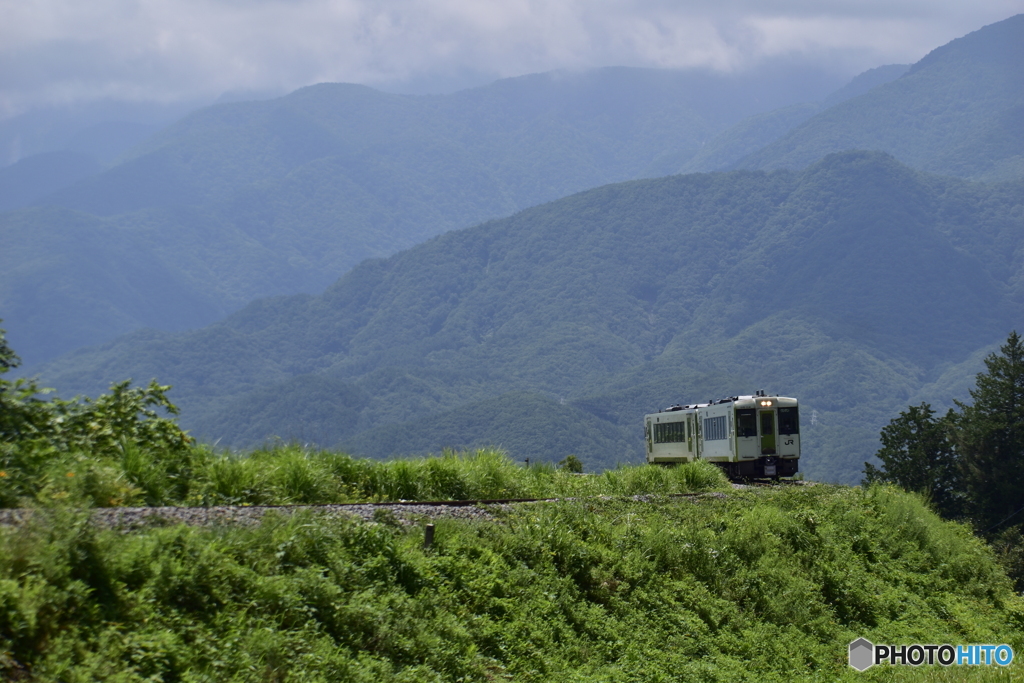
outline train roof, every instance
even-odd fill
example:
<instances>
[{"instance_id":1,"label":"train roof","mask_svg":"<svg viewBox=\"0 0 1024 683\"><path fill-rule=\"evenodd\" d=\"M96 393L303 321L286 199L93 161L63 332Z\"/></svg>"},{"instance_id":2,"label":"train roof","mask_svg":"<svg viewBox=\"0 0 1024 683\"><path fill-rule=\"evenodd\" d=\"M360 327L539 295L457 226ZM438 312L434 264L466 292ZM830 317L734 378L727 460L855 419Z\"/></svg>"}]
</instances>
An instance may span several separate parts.
<instances>
[{"instance_id":1,"label":"train roof","mask_svg":"<svg viewBox=\"0 0 1024 683\"><path fill-rule=\"evenodd\" d=\"M716 400L709 400L703 403L698 403L683 405L675 404L653 414L691 410L716 405L749 401L752 402L758 399L765 399L769 398L781 400L789 402L798 403L797 398L781 396L777 394L767 394L763 391L759 391L752 395L733 396Z\"/></svg>"}]
</instances>

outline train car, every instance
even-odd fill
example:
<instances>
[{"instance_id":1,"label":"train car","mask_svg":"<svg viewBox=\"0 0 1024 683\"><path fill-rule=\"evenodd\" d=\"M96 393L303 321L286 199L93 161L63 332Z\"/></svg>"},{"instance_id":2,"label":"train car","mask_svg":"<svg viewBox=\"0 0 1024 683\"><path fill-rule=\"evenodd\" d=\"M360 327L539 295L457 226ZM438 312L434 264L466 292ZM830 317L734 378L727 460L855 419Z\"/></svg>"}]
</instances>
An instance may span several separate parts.
<instances>
[{"instance_id":1,"label":"train car","mask_svg":"<svg viewBox=\"0 0 1024 683\"><path fill-rule=\"evenodd\" d=\"M760 391L751 396L737 396L701 404L673 405L658 413L646 415L644 421L647 462L653 464L671 464L703 459L722 467L730 478L768 478L789 477L798 473L800 452L799 407L797 399L775 395L769 396Z\"/></svg>"}]
</instances>

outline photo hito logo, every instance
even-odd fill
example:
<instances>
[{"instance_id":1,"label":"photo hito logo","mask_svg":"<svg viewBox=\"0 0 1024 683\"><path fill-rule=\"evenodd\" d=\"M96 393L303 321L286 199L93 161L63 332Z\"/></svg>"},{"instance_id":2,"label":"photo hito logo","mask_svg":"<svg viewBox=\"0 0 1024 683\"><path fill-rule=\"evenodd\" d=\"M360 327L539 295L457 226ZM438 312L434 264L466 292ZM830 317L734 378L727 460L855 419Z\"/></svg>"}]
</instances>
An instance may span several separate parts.
<instances>
[{"instance_id":1,"label":"photo hito logo","mask_svg":"<svg viewBox=\"0 0 1024 683\"><path fill-rule=\"evenodd\" d=\"M884 664L918 666L924 664L983 666L990 665L1007 666L1012 663L1014 656L1013 648L1006 644L995 645L991 644L959 645L942 644L876 645L864 638L860 638L849 643L848 656L848 664L858 671L864 671L877 664Z\"/></svg>"}]
</instances>

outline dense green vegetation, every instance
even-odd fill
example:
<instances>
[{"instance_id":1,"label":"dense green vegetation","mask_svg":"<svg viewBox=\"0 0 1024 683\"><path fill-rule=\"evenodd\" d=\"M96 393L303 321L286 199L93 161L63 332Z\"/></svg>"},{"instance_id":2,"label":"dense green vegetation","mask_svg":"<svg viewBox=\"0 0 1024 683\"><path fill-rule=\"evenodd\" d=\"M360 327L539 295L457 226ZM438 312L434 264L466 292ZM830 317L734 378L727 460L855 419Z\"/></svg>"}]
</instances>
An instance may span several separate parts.
<instances>
[{"instance_id":1,"label":"dense green vegetation","mask_svg":"<svg viewBox=\"0 0 1024 683\"><path fill-rule=\"evenodd\" d=\"M506 80L451 95L422 97L394 95L355 85L319 84L270 101L228 103L205 108L168 127L109 169L38 201L40 207L0 214L0 308L30 365L144 326L176 331L208 324L258 297L320 291L361 260L391 254L437 234L602 184L641 176L668 149L693 151L717 133L751 114L826 93L835 85L809 80L795 85L792 74L728 76L702 72L613 68L577 73L544 74ZM32 170L43 164L55 183L78 171L62 157L40 157L0 173L0 209L6 208L4 185L19 191L17 201L46 190Z\"/></svg>"},{"instance_id":2,"label":"dense green vegetation","mask_svg":"<svg viewBox=\"0 0 1024 683\"><path fill-rule=\"evenodd\" d=\"M985 360L986 371L976 375L976 387L970 391L973 404L959 402L944 415L937 415L928 403L910 407L882 429L881 438L883 446L877 455L881 468L865 462L865 481L894 483L927 496L938 512L951 519L969 520L980 534L999 548L1002 558L1019 589L1024 588L1024 522L1018 517L1024 510L1024 340L1014 331L997 353L992 353Z\"/></svg>"},{"instance_id":3,"label":"dense green vegetation","mask_svg":"<svg viewBox=\"0 0 1024 683\"><path fill-rule=\"evenodd\" d=\"M928 403L910 407L882 429L881 440L884 447L878 452L881 468L866 462L865 473L868 482L885 481L930 496L940 513L952 518L970 517L982 529L993 530L1024 510L1024 340L1013 331L1003 346L984 360L986 371L977 375L975 388L969 390L973 404L959 402L944 415L937 415Z\"/></svg>"},{"instance_id":4,"label":"dense green vegetation","mask_svg":"<svg viewBox=\"0 0 1024 683\"><path fill-rule=\"evenodd\" d=\"M267 518L258 528L154 526L129 534L98 530L70 512L39 513L28 527L0 529L0 667L10 676L17 666L29 668L38 680L117 680L576 681L884 681L1011 680L1021 666L1001 672L879 666L859 675L846 665L846 644L861 635L875 642L1007 642L1021 652L1024 608L985 546L963 527L940 521L917 497L885 488L847 489L820 485L775 491L734 492L725 497L584 500L526 506L497 514L498 522L437 520L434 545L424 551L422 530L398 524L383 514L374 524L305 514Z\"/></svg>"},{"instance_id":5,"label":"dense green vegetation","mask_svg":"<svg viewBox=\"0 0 1024 683\"><path fill-rule=\"evenodd\" d=\"M101 450L43 451L27 446L6 449L0 465L0 507L30 507L60 504L90 507L331 504L412 500L468 500L576 496L658 494L667 495L724 488L727 483L718 467L702 462L671 469L629 465L583 477L575 472L569 455L559 468L547 463L516 464L502 450L482 450L460 453L448 451L437 457L387 460L358 459L338 452L307 450L295 445L282 445L242 453L216 452L201 445L175 452L156 444L124 445L104 455Z\"/></svg>"},{"instance_id":6,"label":"dense green vegetation","mask_svg":"<svg viewBox=\"0 0 1024 683\"><path fill-rule=\"evenodd\" d=\"M699 401L763 389L800 398L803 406L804 471L809 478L857 482L865 459L877 451L877 431L914 395L931 392L933 402L952 404L950 369L1005 336L1020 308L1020 221L1024 211L1024 189L1018 184L990 186L921 174L879 153L847 153L831 156L800 174L784 171L679 176L607 186L435 239L391 258L363 263L318 297L304 296L260 300L210 328L179 335L139 332L105 348L83 351L45 368L44 381L65 391L95 393L125 377L171 383L186 428L198 437L236 447L258 445L271 435L381 457L503 444L514 457L557 461L574 452L593 469L642 458L641 415L677 402Z\"/></svg>"},{"instance_id":7,"label":"dense green vegetation","mask_svg":"<svg viewBox=\"0 0 1024 683\"><path fill-rule=\"evenodd\" d=\"M185 500L199 451L192 440L169 415L177 415L177 409L166 397L169 387L152 382L146 388L131 388L128 380L114 384L109 393L94 399L82 397L71 400L44 397L52 390L42 389L33 380L7 380L2 376L19 365L21 360L6 343L4 330L0 329L0 508L63 501L81 505L122 505L143 500L151 504L168 499Z\"/></svg>"},{"instance_id":8,"label":"dense green vegetation","mask_svg":"<svg viewBox=\"0 0 1024 683\"><path fill-rule=\"evenodd\" d=\"M801 168L832 152L850 149L882 150L918 169L980 180L1003 180L1024 178L1024 41L1024 15L1018 15L979 30L936 49L909 69L902 77L819 113L785 136L737 163L739 168Z\"/></svg>"}]
</instances>

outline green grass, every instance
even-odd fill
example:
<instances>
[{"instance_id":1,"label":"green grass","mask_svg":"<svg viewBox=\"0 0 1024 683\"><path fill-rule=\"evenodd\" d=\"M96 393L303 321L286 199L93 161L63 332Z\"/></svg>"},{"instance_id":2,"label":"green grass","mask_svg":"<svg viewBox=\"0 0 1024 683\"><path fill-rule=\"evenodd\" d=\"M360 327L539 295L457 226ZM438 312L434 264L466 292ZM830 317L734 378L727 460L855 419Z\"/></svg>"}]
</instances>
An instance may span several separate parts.
<instances>
[{"instance_id":1,"label":"green grass","mask_svg":"<svg viewBox=\"0 0 1024 683\"><path fill-rule=\"evenodd\" d=\"M40 514L31 526L0 532L0 668L18 661L43 681L501 681L1008 681L1020 676L1019 664L1009 670L876 667L861 675L846 666L846 644L861 635L874 642L1009 643L1021 652L1024 606L984 545L964 527L941 521L916 497L886 488L813 487L735 492L723 498L633 500L619 497L535 504L499 514L500 521L437 520L434 547L422 549L422 529L381 521L366 523L305 513L267 518L258 528L154 526L133 534L97 530L75 514L57 509Z\"/></svg>"},{"instance_id":2,"label":"green grass","mask_svg":"<svg viewBox=\"0 0 1024 683\"><path fill-rule=\"evenodd\" d=\"M448 500L685 493L722 489L728 485L718 468L703 461L674 468L624 466L595 475L577 475L545 463L523 467L499 449L486 448L468 452L445 451L440 457L386 460L359 459L337 452L304 449L297 445L279 445L246 453L216 452L206 446L193 446L187 452L170 454L125 443L111 456L51 450L40 453L15 447L0 452L0 507L50 506L56 504L109 507L135 505L315 504L412 500Z\"/></svg>"},{"instance_id":3,"label":"green grass","mask_svg":"<svg viewBox=\"0 0 1024 683\"><path fill-rule=\"evenodd\" d=\"M212 456L197 477L190 501L205 504L305 504L373 501L535 498L562 496L629 495L644 493L687 493L724 488L728 484L718 468L703 462L675 468L655 468L647 466L625 466L596 475L577 475L543 463L524 468L499 449L481 449L464 453L446 451L439 457L377 461L326 451L309 451L294 445L255 451L244 456Z\"/></svg>"}]
</instances>

